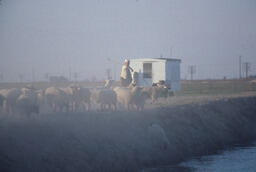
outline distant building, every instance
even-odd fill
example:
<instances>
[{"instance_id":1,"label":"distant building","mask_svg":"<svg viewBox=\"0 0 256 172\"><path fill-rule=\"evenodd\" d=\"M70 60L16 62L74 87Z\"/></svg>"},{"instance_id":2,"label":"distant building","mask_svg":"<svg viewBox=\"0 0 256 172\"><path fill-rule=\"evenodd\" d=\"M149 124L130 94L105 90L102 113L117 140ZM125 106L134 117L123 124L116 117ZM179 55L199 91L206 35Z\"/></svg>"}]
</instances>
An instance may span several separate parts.
<instances>
[{"instance_id":1,"label":"distant building","mask_svg":"<svg viewBox=\"0 0 256 172\"><path fill-rule=\"evenodd\" d=\"M69 81L66 77L62 76L50 76L49 79L50 82L68 82Z\"/></svg>"},{"instance_id":2,"label":"distant building","mask_svg":"<svg viewBox=\"0 0 256 172\"><path fill-rule=\"evenodd\" d=\"M138 85L141 86L150 86L154 83L158 83L160 81L164 81L166 85L171 87L171 90L175 91L176 90L180 90L181 86L180 75L180 65L181 61L180 59L164 58L143 58L141 59L130 59L130 65L134 70L135 71L139 73Z\"/></svg>"}]
</instances>

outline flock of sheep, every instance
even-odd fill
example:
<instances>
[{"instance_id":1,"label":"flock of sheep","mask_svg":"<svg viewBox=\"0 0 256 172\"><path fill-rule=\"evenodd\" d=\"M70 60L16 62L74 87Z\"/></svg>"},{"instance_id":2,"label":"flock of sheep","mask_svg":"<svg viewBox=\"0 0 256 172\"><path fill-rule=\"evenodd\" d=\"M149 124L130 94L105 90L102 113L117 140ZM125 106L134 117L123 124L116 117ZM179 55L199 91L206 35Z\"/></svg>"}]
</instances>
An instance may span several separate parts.
<instances>
[{"instance_id":1,"label":"flock of sheep","mask_svg":"<svg viewBox=\"0 0 256 172\"><path fill-rule=\"evenodd\" d=\"M136 110L143 110L146 100L151 99L154 103L159 97L163 97L167 98L169 94L167 87L163 86L142 87L136 86L132 84L127 87L112 87L112 81L107 79L105 86L102 88L97 88L91 89L79 86L80 85L72 85L68 87L64 88L50 87L43 90L41 89L35 89L33 86L29 85L27 87L20 89L15 88L7 89L0 89L0 111L7 114L20 113L24 114L39 113L43 107L45 107L52 112L69 112L88 111L93 109L92 106L93 106L98 110L115 110L119 109Z\"/></svg>"}]
</instances>

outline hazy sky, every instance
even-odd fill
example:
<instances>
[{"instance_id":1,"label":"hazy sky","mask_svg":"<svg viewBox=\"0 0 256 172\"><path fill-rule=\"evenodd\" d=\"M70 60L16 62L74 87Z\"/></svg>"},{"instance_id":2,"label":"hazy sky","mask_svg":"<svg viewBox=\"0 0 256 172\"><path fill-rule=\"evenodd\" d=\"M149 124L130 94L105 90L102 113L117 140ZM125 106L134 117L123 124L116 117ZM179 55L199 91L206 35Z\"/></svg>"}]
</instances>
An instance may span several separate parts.
<instances>
[{"instance_id":1,"label":"hazy sky","mask_svg":"<svg viewBox=\"0 0 256 172\"><path fill-rule=\"evenodd\" d=\"M116 68L116 75L118 78L122 66L109 63L106 58L111 58L122 63L125 58L142 58L159 57L161 53L165 57L170 57L172 48L172 56L182 59L182 78L186 77L188 73L187 65L197 65L196 78L224 77L238 77L238 56L242 55L244 61L252 62L251 74L256 74L256 0L195 0L191 1L185 0L2 0L0 7L0 73L3 73L6 81L17 81L19 73L25 75L25 80L31 80L33 70L37 80L43 79L45 73L52 75L69 75L69 68L72 73L78 72L80 79L90 78L95 75L98 79L103 79L107 67Z\"/></svg>"}]
</instances>

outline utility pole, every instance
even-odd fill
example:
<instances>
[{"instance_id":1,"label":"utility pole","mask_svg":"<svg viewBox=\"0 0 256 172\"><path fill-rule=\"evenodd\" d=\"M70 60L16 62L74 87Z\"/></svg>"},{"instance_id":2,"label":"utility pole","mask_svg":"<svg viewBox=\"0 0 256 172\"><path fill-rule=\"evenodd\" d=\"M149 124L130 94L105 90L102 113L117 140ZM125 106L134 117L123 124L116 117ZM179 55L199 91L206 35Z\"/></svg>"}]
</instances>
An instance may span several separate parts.
<instances>
[{"instance_id":1,"label":"utility pole","mask_svg":"<svg viewBox=\"0 0 256 172\"><path fill-rule=\"evenodd\" d=\"M111 69L109 68L107 69L106 70L106 75L108 80L112 79L111 74Z\"/></svg>"},{"instance_id":2,"label":"utility pole","mask_svg":"<svg viewBox=\"0 0 256 172\"><path fill-rule=\"evenodd\" d=\"M45 73L45 78L47 81L48 83L49 79L49 73Z\"/></svg>"},{"instance_id":3,"label":"utility pole","mask_svg":"<svg viewBox=\"0 0 256 172\"><path fill-rule=\"evenodd\" d=\"M188 67L188 71L191 77L191 80L193 80L193 76L196 72L196 65L189 65Z\"/></svg>"},{"instance_id":4,"label":"utility pole","mask_svg":"<svg viewBox=\"0 0 256 172\"><path fill-rule=\"evenodd\" d=\"M248 62L247 62L243 63L243 64L245 72L245 76L247 80L248 77L248 74L250 70L250 65L252 65Z\"/></svg>"},{"instance_id":5,"label":"utility pole","mask_svg":"<svg viewBox=\"0 0 256 172\"><path fill-rule=\"evenodd\" d=\"M242 77L242 69L240 68L242 68L241 64L242 66L242 56L239 56L239 79L243 78Z\"/></svg>"},{"instance_id":6,"label":"utility pole","mask_svg":"<svg viewBox=\"0 0 256 172\"><path fill-rule=\"evenodd\" d=\"M71 68L70 64L68 68L69 70L69 81L71 81L72 77Z\"/></svg>"},{"instance_id":7,"label":"utility pole","mask_svg":"<svg viewBox=\"0 0 256 172\"><path fill-rule=\"evenodd\" d=\"M170 50L170 58L172 58L173 53L173 49L171 45Z\"/></svg>"},{"instance_id":8,"label":"utility pole","mask_svg":"<svg viewBox=\"0 0 256 172\"><path fill-rule=\"evenodd\" d=\"M24 75L23 74L19 74L19 77L18 75L20 82L23 82Z\"/></svg>"},{"instance_id":9,"label":"utility pole","mask_svg":"<svg viewBox=\"0 0 256 172\"><path fill-rule=\"evenodd\" d=\"M117 80L117 73L116 64L114 64L114 80Z\"/></svg>"},{"instance_id":10,"label":"utility pole","mask_svg":"<svg viewBox=\"0 0 256 172\"><path fill-rule=\"evenodd\" d=\"M32 70L32 82L35 82L35 71L33 67Z\"/></svg>"},{"instance_id":11,"label":"utility pole","mask_svg":"<svg viewBox=\"0 0 256 172\"><path fill-rule=\"evenodd\" d=\"M77 82L78 74L76 71L74 74L75 82Z\"/></svg>"},{"instance_id":12,"label":"utility pole","mask_svg":"<svg viewBox=\"0 0 256 172\"><path fill-rule=\"evenodd\" d=\"M3 73L0 73L0 81L3 82L4 78L4 77Z\"/></svg>"}]
</instances>

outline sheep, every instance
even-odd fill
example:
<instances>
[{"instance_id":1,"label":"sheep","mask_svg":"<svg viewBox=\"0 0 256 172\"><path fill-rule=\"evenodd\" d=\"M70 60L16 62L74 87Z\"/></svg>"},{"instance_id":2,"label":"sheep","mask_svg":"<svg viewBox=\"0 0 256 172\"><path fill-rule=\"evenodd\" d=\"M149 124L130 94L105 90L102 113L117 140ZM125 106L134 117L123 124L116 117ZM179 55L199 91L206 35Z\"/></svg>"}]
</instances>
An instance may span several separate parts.
<instances>
[{"instance_id":1,"label":"sheep","mask_svg":"<svg viewBox=\"0 0 256 172\"><path fill-rule=\"evenodd\" d=\"M155 148L162 150L164 150L168 149L168 148L170 144L170 142L167 136L166 137L166 133L165 130L161 127L162 126L156 123L151 123L149 127L148 125L148 133L150 137L151 142Z\"/></svg>"},{"instance_id":2,"label":"sheep","mask_svg":"<svg viewBox=\"0 0 256 172\"><path fill-rule=\"evenodd\" d=\"M109 110L113 108L115 110L116 110L117 98L116 92L110 89L103 88L105 89L97 89L93 90L91 97L91 100L96 104L100 104L100 106L101 110L105 110L109 109Z\"/></svg>"},{"instance_id":3,"label":"sheep","mask_svg":"<svg viewBox=\"0 0 256 172\"><path fill-rule=\"evenodd\" d=\"M168 88L164 86L153 86L152 89L152 102L155 103L158 99L159 98L163 97L163 98L167 99L169 94L168 92Z\"/></svg>"},{"instance_id":4,"label":"sheep","mask_svg":"<svg viewBox=\"0 0 256 172\"><path fill-rule=\"evenodd\" d=\"M31 85L30 84L26 85L23 89L22 87L21 90L22 94L28 95L29 94L34 94L34 93L36 89Z\"/></svg>"},{"instance_id":5,"label":"sheep","mask_svg":"<svg viewBox=\"0 0 256 172\"><path fill-rule=\"evenodd\" d=\"M143 91L147 92L147 94L151 95L151 97L152 103L158 102L156 101L160 98L164 98L167 99L169 95L172 95L169 93L169 89L167 87L163 86L156 85L156 86L149 87L145 87L144 86Z\"/></svg>"},{"instance_id":6,"label":"sheep","mask_svg":"<svg viewBox=\"0 0 256 172\"><path fill-rule=\"evenodd\" d=\"M117 87L113 90L116 92L117 96L118 103L124 105L127 110L131 110L135 107L138 110L143 110L146 99L148 94L142 90L142 87L134 86L130 85L129 87Z\"/></svg>"},{"instance_id":7,"label":"sheep","mask_svg":"<svg viewBox=\"0 0 256 172\"><path fill-rule=\"evenodd\" d=\"M35 92L37 96L37 102L39 106L38 105L39 110L38 108L39 113L47 111L46 103L44 94L44 90L42 89L38 89L40 90L36 90Z\"/></svg>"},{"instance_id":8,"label":"sheep","mask_svg":"<svg viewBox=\"0 0 256 172\"><path fill-rule=\"evenodd\" d=\"M114 81L112 80L106 80L105 83L104 88L106 88L110 89Z\"/></svg>"},{"instance_id":9,"label":"sheep","mask_svg":"<svg viewBox=\"0 0 256 172\"><path fill-rule=\"evenodd\" d=\"M140 95L136 97L138 98L133 102L135 103L134 106L138 109L136 110L140 110L140 111L144 109L144 106L146 102L146 100L150 98L150 94L149 93L145 91L141 88L141 90L139 94Z\"/></svg>"},{"instance_id":10,"label":"sheep","mask_svg":"<svg viewBox=\"0 0 256 172\"><path fill-rule=\"evenodd\" d=\"M83 109L85 104L86 106L87 111L89 111L91 103L90 99L91 95L91 93L89 89L88 88L80 87L82 86L79 86L71 88L73 89L73 99L76 112L82 105Z\"/></svg>"},{"instance_id":11,"label":"sheep","mask_svg":"<svg viewBox=\"0 0 256 172\"><path fill-rule=\"evenodd\" d=\"M6 99L8 91L7 89L1 89L0 92L0 110L1 112L5 112L6 110Z\"/></svg>"},{"instance_id":12,"label":"sheep","mask_svg":"<svg viewBox=\"0 0 256 172\"><path fill-rule=\"evenodd\" d=\"M44 93L44 97L46 104L48 104L52 109L55 113L59 108L59 111L63 111L64 107L68 113L69 109L69 106L68 95L62 90L58 88L54 87L50 87L46 89Z\"/></svg>"},{"instance_id":13,"label":"sheep","mask_svg":"<svg viewBox=\"0 0 256 172\"><path fill-rule=\"evenodd\" d=\"M64 92L66 95L66 103L69 105L67 105L69 110L73 112L74 110L74 92L73 87L74 87L72 84L71 86L63 88L60 88L60 90Z\"/></svg>"},{"instance_id":14,"label":"sheep","mask_svg":"<svg viewBox=\"0 0 256 172\"><path fill-rule=\"evenodd\" d=\"M133 86L133 88L129 88L132 90L130 91L134 93L133 94L131 102L134 107L138 110L143 110L144 108L144 106L146 102L146 100L150 98L150 94L146 91L143 90L143 87Z\"/></svg>"},{"instance_id":15,"label":"sheep","mask_svg":"<svg viewBox=\"0 0 256 172\"><path fill-rule=\"evenodd\" d=\"M22 114L26 114L29 115L32 113L39 113L39 106L41 102L42 94L43 91L41 90L36 90L33 86L29 85L27 85L27 86L21 89L21 95L17 98L16 103L16 107L18 111L18 113ZM41 94L39 94L40 92Z\"/></svg>"},{"instance_id":16,"label":"sheep","mask_svg":"<svg viewBox=\"0 0 256 172\"><path fill-rule=\"evenodd\" d=\"M0 94L0 112L2 112L3 111L5 98L4 96Z\"/></svg>"},{"instance_id":17,"label":"sheep","mask_svg":"<svg viewBox=\"0 0 256 172\"><path fill-rule=\"evenodd\" d=\"M63 88L59 88L66 93L67 97L68 106L69 106L71 111L78 111L78 110L82 105L84 110L85 104L86 106L87 112L90 108L90 98L91 94L89 89L88 88L84 88L78 85L70 85L69 87Z\"/></svg>"},{"instance_id":18,"label":"sheep","mask_svg":"<svg viewBox=\"0 0 256 172\"><path fill-rule=\"evenodd\" d=\"M13 88L11 89L7 89L1 90L1 93L0 93L4 98L5 100L3 104L2 103L3 108L3 112L4 111L9 114L13 114L16 108L16 101L18 98L22 93L21 89Z\"/></svg>"},{"instance_id":19,"label":"sheep","mask_svg":"<svg viewBox=\"0 0 256 172\"><path fill-rule=\"evenodd\" d=\"M128 111L130 107L132 94L130 89L126 87L117 87L115 88L114 89L115 93L116 91L117 99L118 103L125 106L125 107Z\"/></svg>"},{"instance_id":20,"label":"sheep","mask_svg":"<svg viewBox=\"0 0 256 172\"><path fill-rule=\"evenodd\" d=\"M30 115L32 113L39 113L39 105L37 101L37 94L35 91L34 93L26 94L21 94L16 101L16 105L17 109L20 114L25 114Z\"/></svg>"},{"instance_id":21,"label":"sheep","mask_svg":"<svg viewBox=\"0 0 256 172\"><path fill-rule=\"evenodd\" d=\"M134 85L138 84L139 78L139 73L135 71L133 72L132 73L132 84L136 84Z\"/></svg>"}]
</instances>

